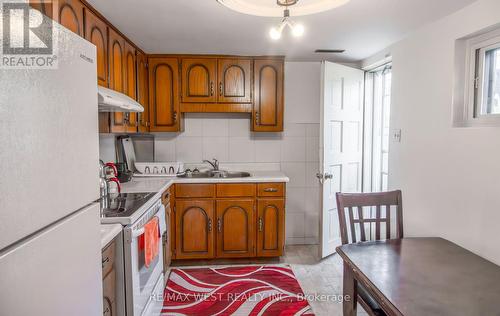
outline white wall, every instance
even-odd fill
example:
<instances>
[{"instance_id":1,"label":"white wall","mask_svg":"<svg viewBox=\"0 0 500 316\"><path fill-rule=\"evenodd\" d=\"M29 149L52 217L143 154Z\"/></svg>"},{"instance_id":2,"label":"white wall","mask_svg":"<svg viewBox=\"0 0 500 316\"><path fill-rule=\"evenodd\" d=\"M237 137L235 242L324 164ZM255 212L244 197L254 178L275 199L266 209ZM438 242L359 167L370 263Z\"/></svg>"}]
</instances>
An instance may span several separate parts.
<instances>
[{"instance_id":1,"label":"white wall","mask_svg":"<svg viewBox=\"0 0 500 316\"><path fill-rule=\"evenodd\" d=\"M250 133L250 114L195 114L189 113L185 115L185 131L181 133L167 133L155 134L155 161L177 161L198 163L205 159L217 158L222 162L264 164L277 162L281 169L291 180L287 187L286 222L286 240L288 244L317 243L320 211L319 185L315 175L319 169L319 130L320 96L320 62L286 62L285 67L285 131L281 133ZM108 149L113 141L112 137L101 135L101 156L108 158L112 152Z\"/></svg>"},{"instance_id":2,"label":"white wall","mask_svg":"<svg viewBox=\"0 0 500 316\"><path fill-rule=\"evenodd\" d=\"M498 244L498 233L500 229L500 128L452 128L452 104L455 40L500 22L500 0L479 0L471 5L416 32L388 49L393 58L393 75L391 119L391 128L402 128L402 143L391 143L390 154L390 187L403 189L405 236L442 236L500 265L500 248ZM372 63L373 58L364 63Z\"/></svg>"}]
</instances>

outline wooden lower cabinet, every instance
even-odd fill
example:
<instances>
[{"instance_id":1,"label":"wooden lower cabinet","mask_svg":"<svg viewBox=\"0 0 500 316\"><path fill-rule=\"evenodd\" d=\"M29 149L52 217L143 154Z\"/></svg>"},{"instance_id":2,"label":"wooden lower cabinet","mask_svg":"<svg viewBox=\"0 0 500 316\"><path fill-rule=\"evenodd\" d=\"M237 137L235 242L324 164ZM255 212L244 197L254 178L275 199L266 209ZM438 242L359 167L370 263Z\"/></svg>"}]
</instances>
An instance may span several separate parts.
<instances>
[{"instance_id":1,"label":"wooden lower cabinet","mask_svg":"<svg viewBox=\"0 0 500 316\"><path fill-rule=\"evenodd\" d=\"M114 239L110 244L106 246L102 253L102 260L103 292L103 315L108 316L117 315L116 308L116 272L114 262L116 244Z\"/></svg>"},{"instance_id":2,"label":"wooden lower cabinet","mask_svg":"<svg viewBox=\"0 0 500 316\"><path fill-rule=\"evenodd\" d=\"M172 205L176 204L170 216L172 224L170 230L172 238L171 243L172 259L200 259L270 257L278 257L284 254L285 228L285 183L263 183L259 184L243 183L219 183L217 184L178 184L170 188Z\"/></svg>"},{"instance_id":3,"label":"wooden lower cabinet","mask_svg":"<svg viewBox=\"0 0 500 316\"><path fill-rule=\"evenodd\" d=\"M215 213L214 206L215 202L212 200L176 200L176 259L205 259L214 258L215 253L214 248L214 224Z\"/></svg>"},{"instance_id":4,"label":"wooden lower cabinet","mask_svg":"<svg viewBox=\"0 0 500 316\"><path fill-rule=\"evenodd\" d=\"M116 292L115 287L116 279L115 270L113 269L103 280L103 316L111 316L116 315Z\"/></svg>"},{"instance_id":5,"label":"wooden lower cabinet","mask_svg":"<svg viewBox=\"0 0 500 316\"><path fill-rule=\"evenodd\" d=\"M253 200L216 200L217 218L217 249L216 253L218 258L255 257L255 201Z\"/></svg>"},{"instance_id":6,"label":"wooden lower cabinet","mask_svg":"<svg viewBox=\"0 0 500 316\"><path fill-rule=\"evenodd\" d=\"M257 230L257 257L275 257L283 255L283 251L285 234L285 210L284 199L280 198L267 198L258 200Z\"/></svg>"}]
</instances>

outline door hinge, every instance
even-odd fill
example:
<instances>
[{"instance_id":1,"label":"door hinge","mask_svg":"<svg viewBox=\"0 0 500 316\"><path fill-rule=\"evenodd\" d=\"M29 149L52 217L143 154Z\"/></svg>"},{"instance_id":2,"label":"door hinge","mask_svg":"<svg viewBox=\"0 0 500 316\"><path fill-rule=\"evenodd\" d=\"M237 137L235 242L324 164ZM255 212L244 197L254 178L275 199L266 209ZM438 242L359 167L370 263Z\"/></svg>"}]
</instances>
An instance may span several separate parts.
<instances>
[{"instance_id":1,"label":"door hinge","mask_svg":"<svg viewBox=\"0 0 500 316\"><path fill-rule=\"evenodd\" d=\"M478 77L477 76L474 80L474 85L475 89L478 89L479 87L480 78Z\"/></svg>"}]
</instances>

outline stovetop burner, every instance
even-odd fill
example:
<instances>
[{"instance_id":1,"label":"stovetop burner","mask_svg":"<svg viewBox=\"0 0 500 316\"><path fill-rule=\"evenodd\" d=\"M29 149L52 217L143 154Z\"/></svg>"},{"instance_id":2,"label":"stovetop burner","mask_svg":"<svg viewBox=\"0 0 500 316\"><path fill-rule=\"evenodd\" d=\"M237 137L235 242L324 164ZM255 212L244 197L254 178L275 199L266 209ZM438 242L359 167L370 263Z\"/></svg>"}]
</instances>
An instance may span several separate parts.
<instances>
[{"instance_id":1,"label":"stovetop burner","mask_svg":"<svg viewBox=\"0 0 500 316\"><path fill-rule=\"evenodd\" d=\"M144 205L156 193L124 193L116 196L109 196L100 199L101 217L127 217L132 215L136 211Z\"/></svg>"}]
</instances>

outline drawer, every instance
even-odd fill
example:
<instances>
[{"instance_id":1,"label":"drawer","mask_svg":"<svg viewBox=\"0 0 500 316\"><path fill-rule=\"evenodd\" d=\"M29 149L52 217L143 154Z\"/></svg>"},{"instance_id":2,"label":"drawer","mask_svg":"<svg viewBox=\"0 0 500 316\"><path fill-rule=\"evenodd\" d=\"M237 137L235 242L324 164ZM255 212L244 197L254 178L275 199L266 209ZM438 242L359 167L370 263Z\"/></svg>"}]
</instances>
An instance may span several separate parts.
<instances>
[{"instance_id":1,"label":"drawer","mask_svg":"<svg viewBox=\"0 0 500 316\"><path fill-rule=\"evenodd\" d=\"M283 183L259 183L257 186L257 193L259 197L280 197L285 196L285 184Z\"/></svg>"},{"instance_id":2,"label":"drawer","mask_svg":"<svg viewBox=\"0 0 500 316\"><path fill-rule=\"evenodd\" d=\"M256 193L256 184L217 184L216 190L217 192L217 197L254 197Z\"/></svg>"},{"instance_id":3,"label":"drawer","mask_svg":"<svg viewBox=\"0 0 500 316\"><path fill-rule=\"evenodd\" d=\"M103 250L102 255L102 275L104 279L107 275L113 268L115 256L115 241L113 241Z\"/></svg>"},{"instance_id":4,"label":"drawer","mask_svg":"<svg viewBox=\"0 0 500 316\"><path fill-rule=\"evenodd\" d=\"M175 184L175 194L177 198L210 198L215 196L215 184Z\"/></svg>"}]
</instances>

